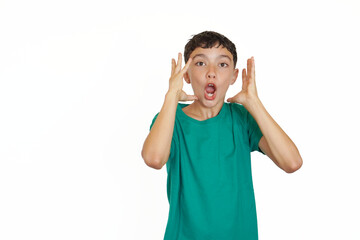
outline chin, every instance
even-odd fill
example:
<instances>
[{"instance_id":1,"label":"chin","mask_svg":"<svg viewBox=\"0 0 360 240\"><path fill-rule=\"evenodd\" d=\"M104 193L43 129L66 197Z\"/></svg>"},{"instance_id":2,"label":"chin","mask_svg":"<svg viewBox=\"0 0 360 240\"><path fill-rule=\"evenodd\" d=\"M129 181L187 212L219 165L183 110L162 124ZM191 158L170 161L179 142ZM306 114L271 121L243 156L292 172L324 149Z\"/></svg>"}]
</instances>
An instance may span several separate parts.
<instances>
[{"instance_id":1,"label":"chin","mask_svg":"<svg viewBox=\"0 0 360 240\"><path fill-rule=\"evenodd\" d=\"M218 97L212 100L208 100L204 98L202 100L201 98L202 104L203 105L206 107L210 108L214 107L220 103L223 103L224 102L224 98L222 99L221 99Z\"/></svg>"}]
</instances>

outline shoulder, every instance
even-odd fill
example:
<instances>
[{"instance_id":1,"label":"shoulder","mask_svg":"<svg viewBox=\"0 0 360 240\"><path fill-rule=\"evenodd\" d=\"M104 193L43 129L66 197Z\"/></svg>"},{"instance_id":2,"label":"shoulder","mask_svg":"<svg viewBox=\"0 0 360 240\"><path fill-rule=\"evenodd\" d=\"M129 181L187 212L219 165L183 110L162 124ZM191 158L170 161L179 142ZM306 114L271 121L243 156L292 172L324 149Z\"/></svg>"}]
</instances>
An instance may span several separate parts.
<instances>
[{"instance_id":1,"label":"shoulder","mask_svg":"<svg viewBox=\"0 0 360 240\"><path fill-rule=\"evenodd\" d=\"M247 122L247 112L246 108L242 105L237 103L225 103L227 104L232 118L234 122L239 122L243 125L245 126Z\"/></svg>"},{"instance_id":2,"label":"shoulder","mask_svg":"<svg viewBox=\"0 0 360 240\"><path fill-rule=\"evenodd\" d=\"M248 112L244 106L240 104L236 103L225 103L229 105L230 110L236 114L241 115L239 116L247 117L245 116L249 113Z\"/></svg>"},{"instance_id":3,"label":"shoulder","mask_svg":"<svg viewBox=\"0 0 360 240\"><path fill-rule=\"evenodd\" d=\"M236 103L229 103L229 106L232 113L234 117L241 121L241 122L247 126L247 125L253 121L253 119L251 115L248 111L243 105Z\"/></svg>"}]
</instances>

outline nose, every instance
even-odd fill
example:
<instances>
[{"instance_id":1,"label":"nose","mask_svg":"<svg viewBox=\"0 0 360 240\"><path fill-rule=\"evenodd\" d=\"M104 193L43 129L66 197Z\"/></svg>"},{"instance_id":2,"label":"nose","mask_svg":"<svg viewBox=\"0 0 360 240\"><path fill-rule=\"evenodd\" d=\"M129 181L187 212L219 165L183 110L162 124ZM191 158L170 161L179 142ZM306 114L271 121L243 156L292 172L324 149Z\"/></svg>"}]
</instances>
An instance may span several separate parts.
<instances>
[{"instance_id":1,"label":"nose","mask_svg":"<svg viewBox=\"0 0 360 240\"><path fill-rule=\"evenodd\" d=\"M210 78L215 78L216 74L215 75L214 67L210 66L208 70L207 77Z\"/></svg>"}]
</instances>

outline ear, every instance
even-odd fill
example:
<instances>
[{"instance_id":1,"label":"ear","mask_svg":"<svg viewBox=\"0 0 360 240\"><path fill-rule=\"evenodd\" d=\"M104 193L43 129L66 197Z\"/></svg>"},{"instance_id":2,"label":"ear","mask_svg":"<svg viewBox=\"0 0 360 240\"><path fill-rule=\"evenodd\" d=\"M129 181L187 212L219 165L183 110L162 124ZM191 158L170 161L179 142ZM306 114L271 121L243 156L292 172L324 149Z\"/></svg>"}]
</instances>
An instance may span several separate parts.
<instances>
[{"instance_id":1,"label":"ear","mask_svg":"<svg viewBox=\"0 0 360 240\"><path fill-rule=\"evenodd\" d=\"M190 78L188 74L188 73L187 71L184 75L184 78L187 83L190 84Z\"/></svg>"},{"instance_id":2,"label":"ear","mask_svg":"<svg viewBox=\"0 0 360 240\"><path fill-rule=\"evenodd\" d=\"M240 69L234 69L233 76L231 80L231 83L229 84L233 85L236 81L238 76L239 70Z\"/></svg>"}]
</instances>

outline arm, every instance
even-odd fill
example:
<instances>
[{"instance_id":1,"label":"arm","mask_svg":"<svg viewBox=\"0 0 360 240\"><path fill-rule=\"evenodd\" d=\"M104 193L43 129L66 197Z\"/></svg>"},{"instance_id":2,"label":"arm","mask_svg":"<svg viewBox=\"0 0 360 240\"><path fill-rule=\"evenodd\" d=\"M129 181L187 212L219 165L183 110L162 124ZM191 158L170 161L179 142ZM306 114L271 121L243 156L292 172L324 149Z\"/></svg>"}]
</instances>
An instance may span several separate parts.
<instances>
[{"instance_id":1,"label":"arm","mask_svg":"<svg viewBox=\"0 0 360 240\"><path fill-rule=\"evenodd\" d=\"M288 173L294 172L300 168L302 164L302 159L296 146L288 136L269 114L259 99L250 102L249 103L246 108L256 121L263 135L259 142L259 146L262 151L279 167Z\"/></svg>"},{"instance_id":2,"label":"arm","mask_svg":"<svg viewBox=\"0 0 360 240\"><path fill-rule=\"evenodd\" d=\"M152 127L144 143L142 151L142 156L146 164L150 167L157 169L161 169L163 165L165 165L168 159L170 152L171 142L173 133L177 104L176 94L173 92L167 92L164 103L161 110Z\"/></svg>"},{"instance_id":3,"label":"arm","mask_svg":"<svg viewBox=\"0 0 360 240\"><path fill-rule=\"evenodd\" d=\"M298 150L294 143L274 120L266 110L258 97L255 82L255 66L254 59L253 57L247 61L247 70L248 74L246 74L246 69L243 69L242 74L243 84L241 92L233 97L228 99L229 102L236 102L242 104L254 118L264 136L259 140L259 146L262 151L273 160L276 165L288 173L294 172L300 168L303 162Z\"/></svg>"},{"instance_id":4,"label":"arm","mask_svg":"<svg viewBox=\"0 0 360 240\"><path fill-rule=\"evenodd\" d=\"M188 95L182 90L183 84L183 76L186 72L191 62L191 58L181 70L181 65L182 57L179 53L178 63L176 64L174 59L172 59L172 70L169 82L169 89L166 95L164 103L161 110L152 127L149 134L145 140L141 154L146 164L150 167L157 169L161 169L165 165L169 157L174 127L177 105L178 101L189 101L197 99L196 96Z\"/></svg>"}]
</instances>

